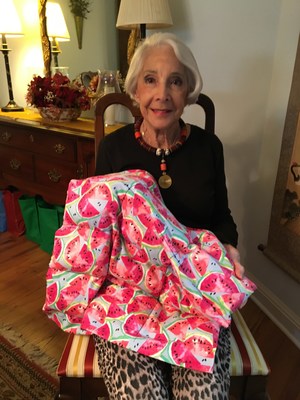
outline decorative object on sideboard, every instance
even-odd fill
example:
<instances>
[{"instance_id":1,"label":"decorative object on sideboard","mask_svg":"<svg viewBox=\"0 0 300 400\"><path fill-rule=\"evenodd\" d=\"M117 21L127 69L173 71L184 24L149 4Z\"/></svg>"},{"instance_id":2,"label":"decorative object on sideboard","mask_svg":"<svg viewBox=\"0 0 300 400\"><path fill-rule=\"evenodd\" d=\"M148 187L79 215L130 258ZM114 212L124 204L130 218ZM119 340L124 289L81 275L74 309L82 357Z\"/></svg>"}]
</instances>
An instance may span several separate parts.
<instances>
[{"instance_id":1,"label":"decorative object on sideboard","mask_svg":"<svg viewBox=\"0 0 300 400\"><path fill-rule=\"evenodd\" d=\"M71 120L75 120L80 116L81 112L90 109L90 100L86 89L83 84L77 81L72 81L66 76L60 73L56 73L53 77L48 77L34 76L32 80L28 85L26 100L28 104L37 108L44 119L60 121Z\"/></svg>"},{"instance_id":2,"label":"decorative object on sideboard","mask_svg":"<svg viewBox=\"0 0 300 400\"><path fill-rule=\"evenodd\" d=\"M80 84L84 85L90 98L92 107L95 106L100 97L106 94L111 93L120 93L123 89L123 80L121 76L119 71L111 70L98 70L96 71L87 71L83 72L77 76L75 80Z\"/></svg>"},{"instance_id":3,"label":"decorative object on sideboard","mask_svg":"<svg viewBox=\"0 0 300 400\"><path fill-rule=\"evenodd\" d=\"M106 95L110 93L121 93L120 82L121 79L119 71L111 70L98 70L98 74L93 77L89 85L90 94L91 100L91 105L95 106L97 102L101 97ZM116 121L116 114L118 105L111 105L106 109L104 117L105 121L105 126L115 125Z\"/></svg>"},{"instance_id":4,"label":"decorative object on sideboard","mask_svg":"<svg viewBox=\"0 0 300 400\"><path fill-rule=\"evenodd\" d=\"M51 74L52 76L56 74L57 73L61 73L61 74L66 76L69 77L69 67L63 67L57 66L59 67L54 66L56 67L51 67Z\"/></svg>"},{"instance_id":5,"label":"decorative object on sideboard","mask_svg":"<svg viewBox=\"0 0 300 400\"><path fill-rule=\"evenodd\" d=\"M47 32L49 39L51 43L51 54L53 55L54 65L56 67L58 67L58 56L61 52L60 45L59 47L59 42L70 41L70 36L61 7L58 3L47 1L46 8L46 14Z\"/></svg>"},{"instance_id":6,"label":"decorative object on sideboard","mask_svg":"<svg viewBox=\"0 0 300 400\"><path fill-rule=\"evenodd\" d=\"M99 70L98 73L98 83L96 92L99 98L100 97L109 93L120 93L121 91L119 81L119 71L111 70Z\"/></svg>"},{"instance_id":7,"label":"decorative object on sideboard","mask_svg":"<svg viewBox=\"0 0 300 400\"><path fill-rule=\"evenodd\" d=\"M89 6L90 8L90 1L88 0L70 0L69 2L69 6L71 11L74 16L76 31L78 42L78 49L82 49L83 27L83 22L87 17L87 15L90 11Z\"/></svg>"},{"instance_id":8,"label":"decorative object on sideboard","mask_svg":"<svg viewBox=\"0 0 300 400\"><path fill-rule=\"evenodd\" d=\"M169 0L121 0L116 26L117 28L121 29L132 30L128 40L127 57L128 63L129 65L138 43L146 37L146 29L158 29L170 27L173 23L168 1Z\"/></svg>"},{"instance_id":9,"label":"decorative object on sideboard","mask_svg":"<svg viewBox=\"0 0 300 400\"><path fill-rule=\"evenodd\" d=\"M53 121L73 121L79 118L81 114L81 110L78 108L61 108L54 106L52 107L39 107L38 109L41 116L44 120Z\"/></svg>"},{"instance_id":10,"label":"decorative object on sideboard","mask_svg":"<svg viewBox=\"0 0 300 400\"><path fill-rule=\"evenodd\" d=\"M18 106L14 100L12 83L10 70L9 57L9 51L12 50L8 48L6 37L18 37L23 36L20 20L13 2L13 0L6 0L1 2L0 25L0 34L2 41L2 45L0 49L4 56L5 65L9 96L9 103L5 106L0 109L5 112L12 111L24 111L23 107Z\"/></svg>"}]
</instances>

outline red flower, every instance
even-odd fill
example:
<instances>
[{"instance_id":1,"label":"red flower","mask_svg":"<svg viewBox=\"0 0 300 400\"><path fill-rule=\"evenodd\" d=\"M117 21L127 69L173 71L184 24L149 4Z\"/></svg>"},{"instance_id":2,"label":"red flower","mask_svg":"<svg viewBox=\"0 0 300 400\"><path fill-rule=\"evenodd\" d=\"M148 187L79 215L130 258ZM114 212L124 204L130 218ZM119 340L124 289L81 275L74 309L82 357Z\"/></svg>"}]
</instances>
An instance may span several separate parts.
<instances>
[{"instance_id":1,"label":"red flower","mask_svg":"<svg viewBox=\"0 0 300 400\"><path fill-rule=\"evenodd\" d=\"M43 107L55 106L61 108L78 108L82 110L86 110L90 109L90 99L84 86L75 81L71 81L68 77L57 72L54 76L50 77L35 76L28 85L26 100L28 104L38 108Z\"/></svg>"}]
</instances>

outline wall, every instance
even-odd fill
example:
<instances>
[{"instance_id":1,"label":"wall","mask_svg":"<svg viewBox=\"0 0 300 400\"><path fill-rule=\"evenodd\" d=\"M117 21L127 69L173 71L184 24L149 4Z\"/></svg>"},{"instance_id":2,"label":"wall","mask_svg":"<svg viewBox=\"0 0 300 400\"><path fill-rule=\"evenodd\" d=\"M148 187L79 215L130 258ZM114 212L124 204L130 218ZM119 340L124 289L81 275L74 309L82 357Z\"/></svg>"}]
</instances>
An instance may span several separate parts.
<instances>
[{"instance_id":1,"label":"wall","mask_svg":"<svg viewBox=\"0 0 300 400\"><path fill-rule=\"evenodd\" d=\"M84 71L96 71L99 69L116 69L118 64L116 45L117 47L117 31L115 28L117 10L115 0L91 0L90 12L84 21L83 34L83 40L82 49L79 49L77 40L76 31L73 14L71 13L68 5L70 0L59 0L64 14L71 38L70 42L62 43L61 48L63 51L60 58L61 65L65 64L69 66L70 76L75 77L80 73Z\"/></svg>"},{"instance_id":2,"label":"wall","mask_svg":"<svg viewBox=\"0 0 300 400\"><path fill-rule=\"evenodd\" d=\"M266 244L275 181L285 118L299 33L300 5L299 0L184 0L169 0L175 26L170 29L184 39L194 52L204 79L204 90L215 102L217 119L216 124L217 132L224 145L230 204L234 216L239 228L240 236L239 247L249 276L257 282L259 289L255 298L266 311L299 346L300 340L300 285L257 250L257 245L261 243ZM62 44L63 53L60 57L63 63L68 51L77 59L72 67L72 74L101 67L115 68L113 60L104 65L110 56L102 50L99 44L102 38L111 49L113 41L101 33L101 28L105 21L103 4L105 0L93 1L93 12L88 18L84 35L84 50L76 50L76 45ZM13 77L15 84L15 98L24 104L25 69L23 65L23 59L27 54L25 43L22 39L14 39L10 43L14 50L12 53ZM7 89L0 80L0 105L7 101ZM192 106L184 116L195 123L199 119ZM74 28L71 20L68 24L72 36L74 37ZM23 4L34 0L18 0ZM62 4L66 5L67 0L63 0Z\"/></svg>"}]
</instances>

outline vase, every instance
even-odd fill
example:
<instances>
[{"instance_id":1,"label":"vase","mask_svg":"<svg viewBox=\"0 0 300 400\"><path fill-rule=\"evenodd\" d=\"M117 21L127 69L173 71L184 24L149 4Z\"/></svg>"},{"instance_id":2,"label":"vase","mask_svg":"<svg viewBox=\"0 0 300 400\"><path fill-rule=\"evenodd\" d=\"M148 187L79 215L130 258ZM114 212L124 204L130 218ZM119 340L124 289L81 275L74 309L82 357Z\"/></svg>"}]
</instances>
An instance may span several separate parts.
<instances>
[{"instance_id":1,"label":"vase","mask_svg":"<svg viewBox=\"0 0 300 400\"><path fill-rule=\"evenodd\" d=\"M39 107L38 110L42 118L49 121L55 121L59 122L66 121L72 121L78 119L81 114L81 110L78 108L69 108L47 107Z\"/></svg>"},{"instance_id":2,"label":"vase","mask_svg":"<svg viewBox=\"0 0 300 400\"><path fill-rule=\"evenodd\" d=\"M76 30L77 37L78 43L78 48L81 49L82 49L82 45L83 29L83 24L84 18L81 16L79 16L75 15L74 18Z\"/></svg>"}]
</instances>

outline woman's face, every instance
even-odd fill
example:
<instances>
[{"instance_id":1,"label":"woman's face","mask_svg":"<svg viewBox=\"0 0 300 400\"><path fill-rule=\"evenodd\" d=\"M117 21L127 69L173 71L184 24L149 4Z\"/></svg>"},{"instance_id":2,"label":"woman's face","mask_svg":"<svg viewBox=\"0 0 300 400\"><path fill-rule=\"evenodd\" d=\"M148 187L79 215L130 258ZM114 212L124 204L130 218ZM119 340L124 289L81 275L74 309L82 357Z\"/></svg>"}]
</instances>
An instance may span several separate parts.
<instances>
[{"instance_id":1,"label":"woman's face","mask_svg":"<svg viewBox=\"0 0 300 400\"><path fill-rule=\"evenodd\" d=\"M149 50L146 55L142 69L138 77L135 98L139 104L142 115L147 126L155 130L167 130L173 128L180 118L186 105L188 86L184 67L177 58L171 46L167 45L162 45Z\"/></svg>"}]
</instances>

